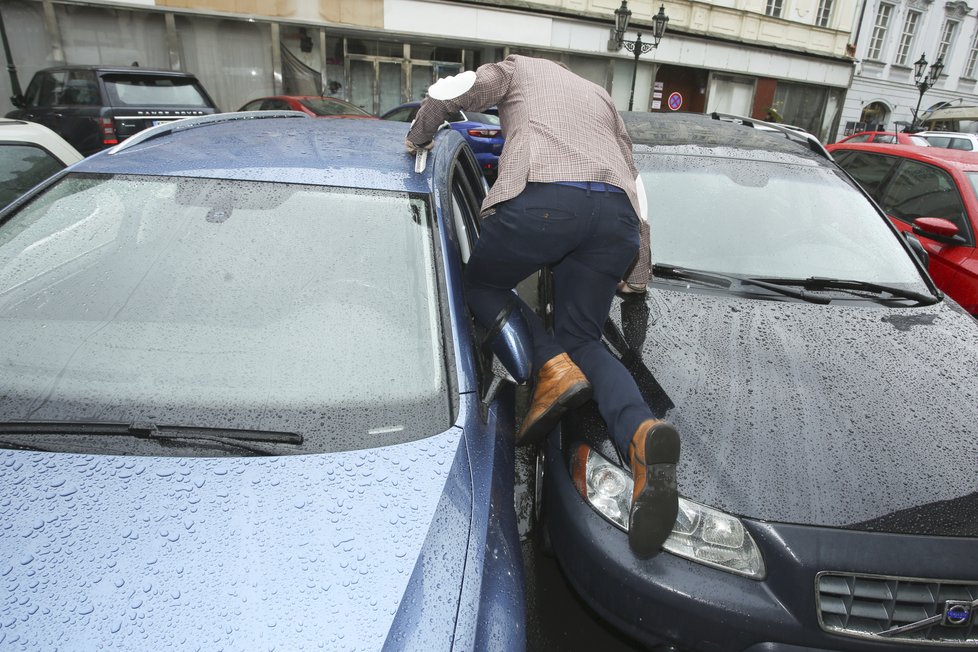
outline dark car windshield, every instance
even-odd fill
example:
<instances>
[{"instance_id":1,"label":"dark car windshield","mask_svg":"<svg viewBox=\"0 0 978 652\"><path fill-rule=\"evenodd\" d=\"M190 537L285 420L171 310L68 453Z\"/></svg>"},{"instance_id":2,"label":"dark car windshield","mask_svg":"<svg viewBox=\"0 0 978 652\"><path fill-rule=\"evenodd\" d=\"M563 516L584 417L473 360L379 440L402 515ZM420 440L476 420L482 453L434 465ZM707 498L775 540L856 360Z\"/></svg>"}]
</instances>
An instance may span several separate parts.
<instances>
[{"instance_id":1,"label":"dark car windshield","mask_svg":"<svg viewBox=\"0 0 978 652\"><path fill-rule=\"evenodd\" d=\"M5 362L0 368L0 420L112 421L297 432L305 442L280 453L306 453L377 447L425 437L446 430L451 422L440 321L430 212L426 200L406 194L287 184L157 177L69 175L0 225L0 336L4 340Z\"/></svg>"},{"instance_id":2,"label":"dark car windshield","mask_svg":"<svg viewBox=\"0 0 978 652\"><path fill-rule=\"evenodd\" d=\"M318 116L353 115L372 116L368 112L354 105L328 98L303 98L298 101Z\"/></svg>"},{"instance_id":3,"label":"dark car windshield","mask_svg":"<svg viewBox=\"0 0 978 652\"><path fill-rule=\"evenodd\" d=\"M862 195L831 170L819 166L722 157L640 153L635 156L647 194L652 235L652 259L656 263L756 277L802 278L826 277L911 287L925 293L927 288L912 261L884 219Z\"/></svg>"},{"instance_id":4,"label":"dark car windshield","mask_svg":"<svg viewBox=\"0 0 978 652\"><path fill-rule=\"evenodd\" d=\"M134 106L173 106L207 108L212 106L200 89L198 82L194 78L144 75L120 75L103 75L103 80L108 93L111 106L125 107Z\"/></svg>"}]
</instances>

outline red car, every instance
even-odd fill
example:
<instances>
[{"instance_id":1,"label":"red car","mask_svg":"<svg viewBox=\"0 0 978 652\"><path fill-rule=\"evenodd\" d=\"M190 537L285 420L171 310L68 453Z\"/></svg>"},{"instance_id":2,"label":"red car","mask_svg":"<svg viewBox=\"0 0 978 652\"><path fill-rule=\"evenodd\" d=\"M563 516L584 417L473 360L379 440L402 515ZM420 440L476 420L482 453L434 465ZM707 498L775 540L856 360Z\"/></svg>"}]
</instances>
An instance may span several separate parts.
<instances>
[{"instance_id":1,"label":"red car","mask_svg":"<svg viewBox=\"0 0 978 652\"><path fill-rule=\"evenodd\" d=\"M937 286L970 313L978 317L978 253L976 249L976 232L978 228L978 153L933 147L925 148L901 145L855 144L846 143L827 146L839 165L849 173L884 210L898 229L916 234L929 256L929 271Z\"/></svg>"},{"instance_id":2,"label":"red car","mask_svg":"<svg viewBox=\"0 0 978 652\"><path fill-rule=\"evenodd\" d=\"M248 102L239 109L239 111L274 110L290 110L303 112L313 117L352 118L360 118L377 119L377 117L357 106L340 98L315 96L289 96L282 95L258 98Z\"/></svg>"},{"instance_id":3,"label":"red car","mask_svg":"<svg viewBox=\"0 0 978 652\"><path fill-rule=\"evenodd\" d=\"M848 143L864 143L868 142L884 144L902 144L907 145L930 146L926 139L912 134L890 131L866 131L856 133L840 140L835 144Z\"/></svg>"}]
</instances>

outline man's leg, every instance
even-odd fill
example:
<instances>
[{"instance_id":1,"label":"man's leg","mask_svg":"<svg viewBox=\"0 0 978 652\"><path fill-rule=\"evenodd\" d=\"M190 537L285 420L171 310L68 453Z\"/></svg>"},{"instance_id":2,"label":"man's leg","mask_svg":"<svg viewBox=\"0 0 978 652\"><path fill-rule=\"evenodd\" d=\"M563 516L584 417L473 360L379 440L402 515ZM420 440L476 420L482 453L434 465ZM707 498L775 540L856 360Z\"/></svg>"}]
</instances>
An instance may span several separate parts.
<instances>
[{"instance_id":1,"label":"man's leg","mask_svg":"<svg viewBox=\"0 0 978 652\"><path fill-rule=\"evenodd\" d=\"M679 454L679 437L671 426L654 418L632 377L616 358L609 353L600 340L618 282L635 253L639 238L638 223L624 194L610 193L601 197L602 209L595 216L589 236L579 248L554 267L556 295L556 337L594 385L594 398L620 452L630 462L635 486L630 514L629 543L636 555L645 558L657 554L673 526L679 509L675 475Z\"/></svg>"},{"instance_id":2,"label":"man's leg","mask_svg":"<svg viewBox=\"0 0 978 652\"><path fill-rule=\"evenodd\" d=\"M583 219L576 213L573 202L565 202L563 207L549 208L559 204L565 187L555 187L550 184L529 184L526 191L516 198L498 206L495 213L483 221L479 240L466 268L465 285L467 302L478 322L491 331L497 320L506 318L514 307L521 310L531 329L536 380L530 407L517 436L517 444L533 443L554 428L565 410L581 405L591 397L591 386L584 375L544 327L541 319L511 292L518 282L547 265L564 257L581 239Z\"/></svg>"}]
</instances>

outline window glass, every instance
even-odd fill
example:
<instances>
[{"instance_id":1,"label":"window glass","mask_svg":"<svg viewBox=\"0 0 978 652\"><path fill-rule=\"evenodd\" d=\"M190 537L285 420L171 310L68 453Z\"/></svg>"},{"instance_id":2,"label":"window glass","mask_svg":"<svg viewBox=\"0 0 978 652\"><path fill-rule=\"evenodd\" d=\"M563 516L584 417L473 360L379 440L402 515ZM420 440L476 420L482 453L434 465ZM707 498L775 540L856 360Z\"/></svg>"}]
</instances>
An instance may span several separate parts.
<instances>
[{"instance_id":1,"label":"window glass","mask_svg":"<svg viewBox=\"0 0 978 652\"><path fill-rule=\"evenodd\" d=\"M847 142L854 143L869 142L872 137L872 134L863 134L859 135L855 135L845 141Z\"/></svg>"},{"instance_id":2,"label":"window glass","mask_svg":"<svg viewBox=\"0 0 978 652\"><path fill-rule=\"evenodd\" d=\"M25 144L0 144L0 210L25 192L64 167L61 162L41 147Z\"/></svg>"},{"instance_id":3,"label":"window glass","mask_svg":"<svg viewBox=\"0 0 978 652\"><path fill-rule=\"evenodd\" d=\"M910 222L919 217L937 217L947 219L956 224L963 233L966 229L964 207L956 185L949 174L933 166L905 159L893 180L889 183L881 204L888 213L900 220Z\"/></svg>"},{"instance_id":4,"label":"window glass","mask_svg":"<svg viewBox=\"0 0 978 652\"><path fill-rule=\"evenodd\" d=\"M705 270L765 277L804 278L819 276L910 286L923 291L923 282L917 269L886 220L874 206L832 170L812 165L790 164L783 161L749 161L703 156L689 156L637 153L636 159L649 200L652 236L652 259L659 263Z\"/></svg>"},{"instance_id":5,"label":"window glass","mask_svg":"<svg viewBox=\"0 0 978 652\"><path fill-rule=\"evenodd\" d=\"M52 106L60 104L67 76L66 71L50 71L52 72L42 73L41 84L38 101L38 106Z\"/></svg>"},{"instance_id":6,"label":"window glass","mask_svg":"<svg viewBox=\"0 0 978 652\"><path fill-rule=\"evenodd\" d=\"M244 105L240 110L243 111L251 111L260 110L261 105L263 100L259 99L250 102Z\"/></svg>"},{"instance_id":7,"label":"window glass","mask_svg":"<svg viewBox=\"0 0 978 652\"><path fill-rule=\"evenodd\" d=\"M837 162L872 196L876 196L881 184L899 160L893 157L863 152L850 152L848 157Z\"/></svg>"},{"instance_id":8,"label":"window glass","mask_svg":"<svg viewBox=\"0 0 978 652\"><path fill-rule=\"evenodd\" d=\"M95 72L91 70L73 70L69 72L63 96L63 103L70 105L101 105L102 101Z\"/></svg>"},{"instance_id":9,"label":"window glass","mask_svg":"<svg viewBox=\"0 0 978 652\"><path fill-rule=\"evenodd\" d=\"M470 111L465 111L465 117L470 121L479 122L485 124L497 126L501 124L499 117L493 114Z\"/></svg>"},{"instance_id":10,"label":"window glass","mask_svg":"<svg viewBox=\"0 0 978 652\"><path fill-rule=\"evenodd\" d=\"M345 115L355 115L370 116L370 114L356 106L329 98L304 98L299 100L301 104L312 111L317 115L322 116Z\"/></svg>"},{"instance_id":11,"label":"window glass","mask_svg":"<svg viewBox=\"0 0 978 652\"><path fill-rule=\"evenodd\" d=\"M157 76L140 74L114 74L102 76L112 106L173 106L207 108L210 104L203 95L197 81L191 78L183 77Z\"/></svg>"},{"instance_id":12,"label":"window glass","mask_svg":"<svg viewBox=\"0 0 978 652\"><path fill-rule=\"evenodd\" d=\"M135 11L59 3L52 3L57 17L58 28L64 51L65 61L71 64L91 64L138 65L143 67L168 69L170 65L164 14L160 12Z\"/></svg>"},{"instance_id":13,"label":"window glass","mask_svg":"<svg viewBox=\"0 0 978 652\"><path fill-rule=\"evenodd\" d=\"M0 371L0 418L140 422L222 428L248 428L301 433L306 443L280 452L310 453L384 446L444 432L451 424L430 210L426 201L408 194L299 185L182 178L70 175L0 225L0 315L7 354Z\"/></svg>"},{"instance_id":14,"label":"window glass","mask_svg":"<svg viewBox=\"0 0 978 652\"><path fill-rule=\"evenodd\" d=\"M872 142L886 144L894 144L898 141L895 135L889 134L876 134Z\"/></svg>"},{"instance_id":15,"label":"window glass","mask_svg":"<svg viewBox=\"0 0 978 652\"><path fill-rule=\"evenodd\" d=\"M385 116L385 119L395 121L407 122L411 119L410 116L412 111L412 107L404 107L391 112Z\"/></svg>"}]
</instances>

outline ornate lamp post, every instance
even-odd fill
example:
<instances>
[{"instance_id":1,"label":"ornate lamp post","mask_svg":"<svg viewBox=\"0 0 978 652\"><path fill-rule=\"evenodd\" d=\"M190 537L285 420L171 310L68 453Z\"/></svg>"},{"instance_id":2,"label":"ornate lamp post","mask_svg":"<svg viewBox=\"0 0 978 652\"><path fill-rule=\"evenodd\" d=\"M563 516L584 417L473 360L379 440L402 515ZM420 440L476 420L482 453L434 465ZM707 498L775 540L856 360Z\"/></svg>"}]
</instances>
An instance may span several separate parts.
<instances>
[{"instance_id":1,"label":"ornate lamp post","mask_svg":"<svg viewBox=\"0 0 978 652\"><path fill-rule=\"evenodd\" d=\"M664 34L669 20L664 11L664 5L660 5L660 10L653 18L652 43L643 42L639 32L635 40L625 40L624 37L632 12L628 9L627 0L622 0L621 6L615 10L615 23L614 42L618 49L624 48L634 54L634 63L628 111L632 110L639 57L643 54L657 48Z\"/></svg>"},{"instance_id":2,"label":"ornate lamp post","mask_svg":"<svg viewBox=\"0 0 978 652\"><path fill-rule=\"evenodd\" d=\"M932 87L939 78L943 70L944 65L942 56L927 70L928 63L923 53L919 59L914 64L914 82L919 91L919 95L917 105L913 113L913 122L910 129L911 132L916 129L918 121L918 115L922 98L926 91Z\"/></svg>"}]
</instances>

